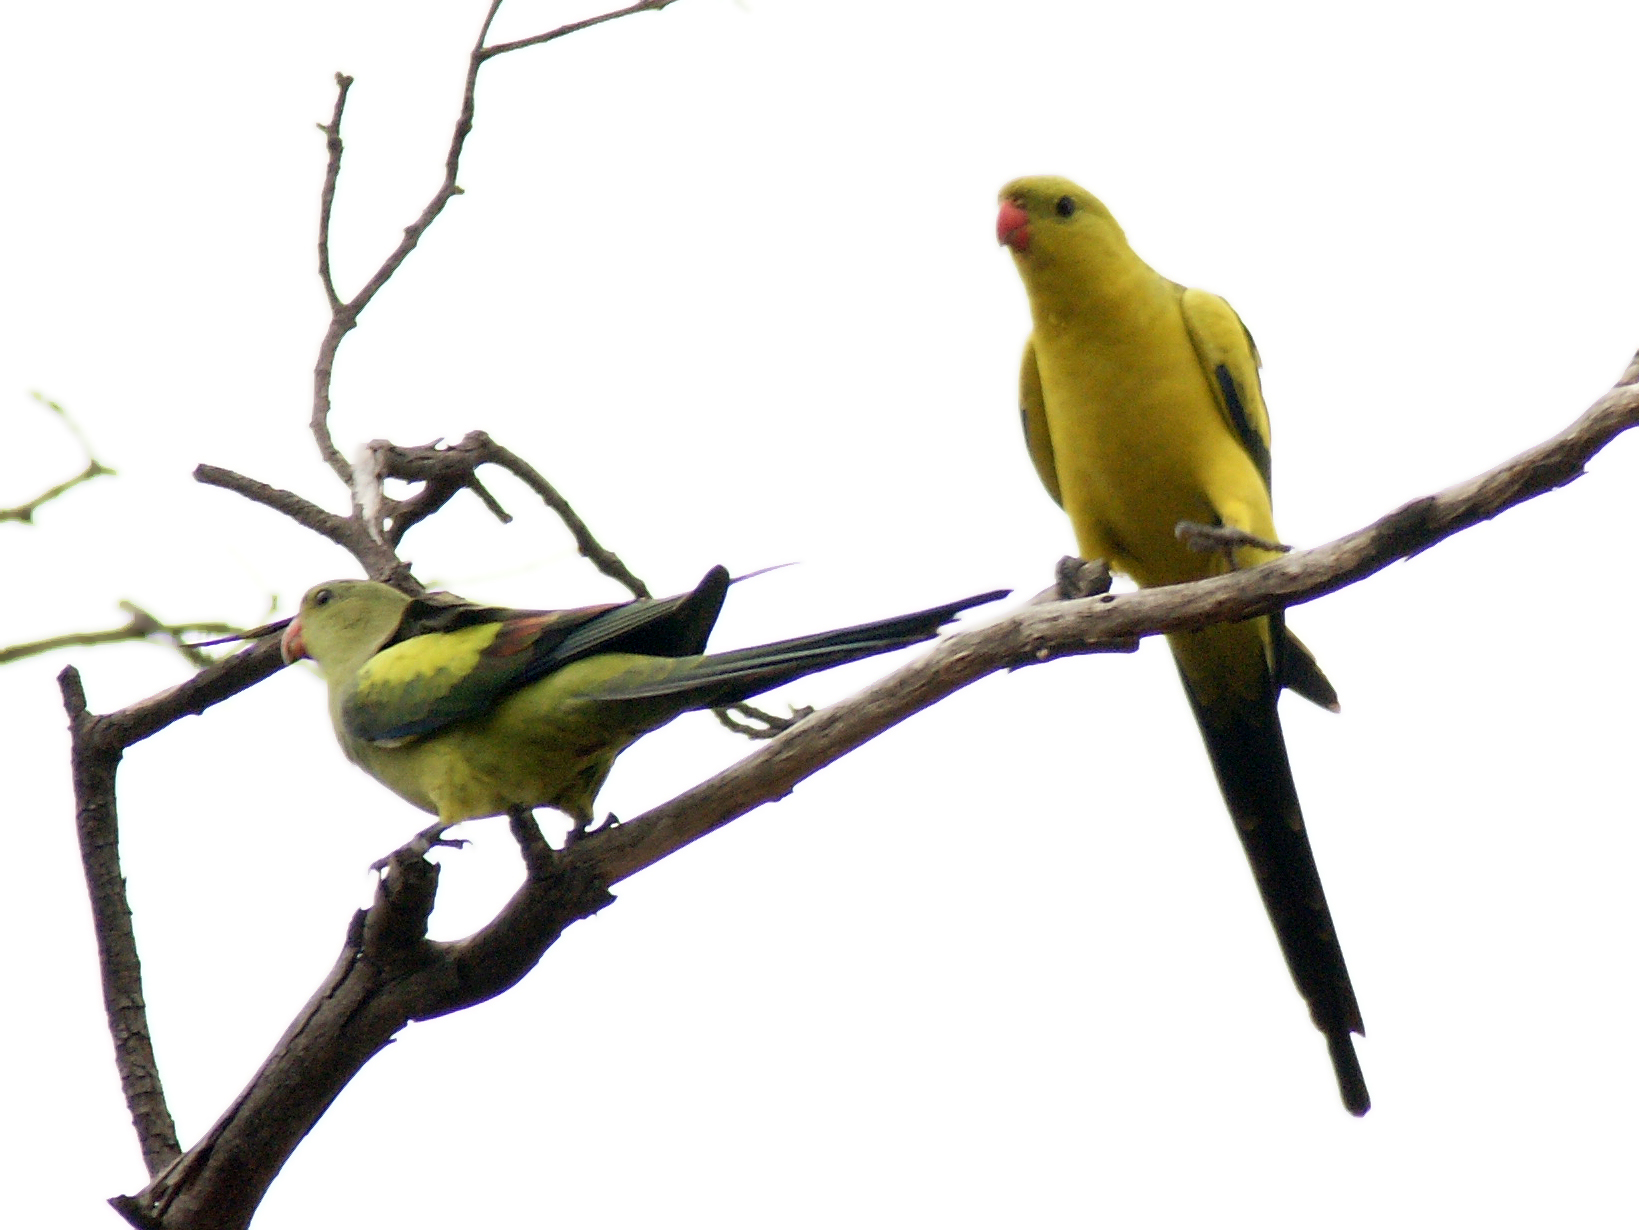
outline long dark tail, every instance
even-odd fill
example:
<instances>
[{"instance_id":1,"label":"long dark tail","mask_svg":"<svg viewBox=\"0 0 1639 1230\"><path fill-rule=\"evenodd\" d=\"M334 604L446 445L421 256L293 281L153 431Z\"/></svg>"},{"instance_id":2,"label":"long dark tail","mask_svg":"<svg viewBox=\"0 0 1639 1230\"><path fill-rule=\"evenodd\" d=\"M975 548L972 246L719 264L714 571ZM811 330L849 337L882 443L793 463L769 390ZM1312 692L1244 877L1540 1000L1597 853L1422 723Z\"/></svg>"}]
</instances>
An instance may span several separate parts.
<instances>
[{"instance_id":1,"label":"long dark tail","mask_svg":"<svg viewBox=\"0 0 1639 1230\"><path fill-rule=\"evenodd\" d=\"M1292 977L1309 1008L1314 1025L1325 1034L1344 1106L1355 1116L1366 1114L1371 1099L1350 1036L1365 1030L1304 825L1276 707L1277 689L1267 668L1261 669L1262 687L1248 694L1203 697L1180 661L1180 670L1218 781Z\"/></svg>"},{"instance_id":2,"label":"long dark tail","mask_svg":"<svg viewBox=\"0 0 1639 1230\"><path fill-rule=\"evenodd\" d=\"M675 669L663 676L628 685L616 684L598 693L599 699L614 700L671 697L683 699L678 709L717 707L736 703L808 674L927 640L962 611L1003 598L1011 591L998 590L906 615L842 629L729 652L677 659Z\"/></svg>"}]
</instances>

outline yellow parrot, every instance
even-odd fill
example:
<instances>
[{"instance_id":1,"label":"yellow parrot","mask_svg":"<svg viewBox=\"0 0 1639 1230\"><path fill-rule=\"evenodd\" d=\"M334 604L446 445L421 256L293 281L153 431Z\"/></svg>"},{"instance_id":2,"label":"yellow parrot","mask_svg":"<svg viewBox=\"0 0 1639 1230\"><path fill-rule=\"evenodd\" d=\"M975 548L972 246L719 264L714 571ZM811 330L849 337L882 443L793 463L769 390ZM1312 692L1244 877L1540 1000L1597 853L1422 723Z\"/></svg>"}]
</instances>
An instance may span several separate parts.
<instances>
[{"instance_id":1,"label":"yellow parrot","mask_svg":"<svg viewBox=\"0 0 1639 1230\"><path fill-rule=\"evenodd\" d=\"M1028 177L1001 189L997 240L1009 247L1029 298L1033 324L1021 371L1021 414L1028 450L1040 479L1071 520L1083 558L1104 560L1145 587L1186 582L1274 559L1280 550L1272 518L1268 421L1252 338L1227 301L1164 279L1138 257L1104 204L1063 177ZM1277 696L1284 687L1336 712L1337 696L1309 653L1277 615L1167 637L1221 789L1294 982L1327 1042L1344 1106L1358 1117L1371 1103L1350 1035L1365 1030L1307 836L1277 713Z\"/></svg>"},{"instance_id":2,"label":"yellow parrot","mask_svg":"<svg viewBox=\"0 0 1639 1230\"><path fill-rule=\"evenodd\" d=\"M411 597L381 583L355 580L332 581L309 590L280 642L286 663L312 657L327 683L332 724L346 756L408 802L439 817L423 839L464 820L546 805L563 811L583 830L592 823L594 799L621 750L686 710L729 705L813 672L926 640L962 611L1006 596L999 590L901 617L710 656L704 648L732 580L719 566L688 594L568 610L524 611L468 603L445 593Z\"/></svg>"}]
</instances>

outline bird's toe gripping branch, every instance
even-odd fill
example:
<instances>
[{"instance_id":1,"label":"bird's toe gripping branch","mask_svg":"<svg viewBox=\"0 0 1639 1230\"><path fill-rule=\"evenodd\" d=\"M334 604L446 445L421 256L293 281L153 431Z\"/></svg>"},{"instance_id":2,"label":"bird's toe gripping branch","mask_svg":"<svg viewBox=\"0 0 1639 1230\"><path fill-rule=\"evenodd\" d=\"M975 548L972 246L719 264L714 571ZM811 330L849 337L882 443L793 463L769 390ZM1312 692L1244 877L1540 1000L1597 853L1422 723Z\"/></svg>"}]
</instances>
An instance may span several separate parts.
<instances>
[{"instance_id":1,"label":"bird's toe gripping branch","mask_svg":"<svg viewBox=\"0 0 1639 1230\"><path fill-rule=\"evenodd\" d=\"M450 838L443 835L450 826L441 822L424 829L409 842L371 864L370 870L380 873L397 860L414 861L422 858L433 849L438 847L463 848L469 844L468 839Z\"/></svg>"},{"instance_id":2,"label":"bird's toe gripping branch","mask_svg":"<svg viewBox=\"0 0 1639 1230\"><path fill-rule=\"evenodd\" d=\"M572 824L564 839L564 849L568 849L584 838L593 834L600 833L620 826L622 822L618 816L611 812L606 814L602 822L598 823L593 816L589 814L583 817L572 817Z\"/></svg>"},{"instance_id":3,"label":"bird's toe gripping branch","mask_svg":"<svg viewBox=\"0 0 1639 1230\"><path fill-rule=\"evenodd\" d=\"M1233 526L1211 525L1183 520L1175 526L1175 537L1193 551L1204 553L1223 553L1231 572L1237 568L1234 555L1235 548L1246 547L1285 554L1293 550L1292 546L1268 540Z\"/></svg>"},{"instance_id":4,"label":"bird's toe gripping branch","mask_svg":"<svg viewBox=\"0 0 1639 1230\"><path fill-rule=\"evenodd\" d=\"M1113 577L1107 561L1100 559L1089 561L1073 556L1063 556L1058 562L1055 569L1055 577L1058 597L1063 600L1073 600L1096 596L1105 593L1111 588Z\"/></svg>"}]
</instances>

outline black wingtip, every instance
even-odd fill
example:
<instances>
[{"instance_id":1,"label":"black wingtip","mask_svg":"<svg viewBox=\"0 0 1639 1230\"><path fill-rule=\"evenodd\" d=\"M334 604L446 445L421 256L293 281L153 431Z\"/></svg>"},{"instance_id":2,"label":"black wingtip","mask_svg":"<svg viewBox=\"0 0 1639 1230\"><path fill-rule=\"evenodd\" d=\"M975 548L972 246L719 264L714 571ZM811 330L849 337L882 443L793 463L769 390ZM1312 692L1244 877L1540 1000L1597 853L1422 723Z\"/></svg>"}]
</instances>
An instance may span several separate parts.
<instances>
[{"instance_id":1,"label":"black wingtip","mask_svg":"<svg viewBox=\"0 0 1639 1230\"><path fill-rule=\"evenodd\" d=\"M1343 1103L1348 1112L1357 1117L1363 1116L1371 1109L1371 1101L1354 1048L1350 1031L1327 1034L1327 1042Z\"/></svg>"}]
</instances>

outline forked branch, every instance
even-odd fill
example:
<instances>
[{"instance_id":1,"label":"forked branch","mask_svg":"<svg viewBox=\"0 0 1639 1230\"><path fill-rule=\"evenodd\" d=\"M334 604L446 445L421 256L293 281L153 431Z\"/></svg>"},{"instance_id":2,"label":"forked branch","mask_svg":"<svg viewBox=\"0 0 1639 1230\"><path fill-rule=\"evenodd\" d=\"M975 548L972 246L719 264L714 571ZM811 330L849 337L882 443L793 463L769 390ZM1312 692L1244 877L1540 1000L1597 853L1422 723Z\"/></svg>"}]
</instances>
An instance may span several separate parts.
<instances>
[{"instance_id":1,"label":"forked branch","mask_svg":"<svg viewBox=\"0 0 1639 1230\"><path fill-rule=\"evenodd\" d=\"M1354 534L1261 567L1189 585L1028 606L986 627L953 635L865 692L787 728L737 765L632 821L580 834L571 847L553 852L528 814L511 817L526 869L524 884L490 924L466 940L446 945L427 940L425 925L437 889L437 867L408 855L393 859L370 909L354 917L335 967L244 1091L200 1142L181 1153L155 1068L117 846L115 775L125 748L258 682L280 668L272 636L160 695L108 715L91 714L72 667L60 677L74 735L74 775L82 852L96 916L105 997L122 1081L152 1181L142 1193L113 1202L131 1224L148 1227L244 1227L279 1168L341 1089L407 1022L455 1011L505 990L532 968L567 925L607 904L609 887L763 803L780 799L808 776L911 714L988 674L1073 654L1127 650L1145 636L1271 612L1332 592L1511 506L1571 481L1606 442L1639 421L1638 360L1615 388L1567 431L1476 479L1412 503ZM639 596L648 591L589 531L555 489L528 464L478 431L454 445L405 448L378 440L353 464L336 447L329 428L333 367L342 341L455 195L463 149L474 122L477 73L490 59L628 15L663 8L672 0L647 0L533 37L486 46L501 0L492 0L468 60L459 111L438 189L372 276L348 299L335 286L329 236L343 159L342 123L351 79L338 75L320 207L319 272L331 315L315 364L310 426L322 458L350 491L351 513L336 515L302 497L220 468L201 466L195 477L277 510L350 551L370 576L416 593L420 586L396 552L406 533L466 488L504 520L506 513L476 476L479 465L498 465L521 479L566 522L584 555ZM387 498L382 488L388 478L421 485L406 499Z\"/></svg>"},{"instance_id":2,"label":"forked branch","mask_svg":"<svg viewBox=\"0 0 1639 1230\"><path fill-rule=\"evenodd\" d=\"M56 415L80 445L86 457L86 464L79 473L50 487L22 504L0 509L0 523L9 522L32 524L34 515L42 506L55 500L75 487L101 476L111 476L117 472L98 461L84 435L63 406L37 392L32 394L34 399Z\"/></svg>"},{"instance_id":3,"label":"forked branch","mask_svg":"<svg viewBox=\"0 0 1639 1230\"><path fill-rule=\"evenodd\" d=\"M0 666L62 648L100 645L157 638L171 645L195 668L209 666L213 659L181 638L188 634L233 635L242 631L240 627L220 622L165 623L141 607L126 601L119 604L129 615L128 622L115 628L79 633L70 633L0 648Z\"/></svg>"},{"instance_id":4,"label":"forked branch","mask_svg":"<svg viewBox=\"0 0 1639 1230\"><path fill-rule=\"evenodd\" d=\"M564 851L550 852L527 815L511 818L526 864L526 882L490 926L456 945L427 942L424 927L438 873L431 865L407 856L394 861L371 910L355 918L338 964L241 1097L205 1138L138 1195L115 1202L133 1224L144 1226L241 1226L245 1221L209 1213L214 1208L248 1215L261 1191L331 1097L406 1023L463 1007L506 989L532 967L569 922L602 908L609 887L760 805L783 797L805 778L909 716L988 674L1076 654L1128 651L1143 637L1268 614L1328 594L1579 476L1589 459L1615 436L1639 423L1638 356L1615 388L1565 431L1476 478L1405 505L1358 532L1252 569L1183 585L1027 605L990 625L944 637L927 653L859 694L803 720L720 774L633 820L587 832ZM103 718L75 718L141 737L156 728L139 707ZM174 707L174 698L145 703Z\"/></svg>"},{"instance_id":5,"label":"forked branch","mask_svg":"<svg viewBox=\"0 0 1639 1230\"><path fill-rule=\"evenodd\" d=\"M492 0L468 59L457 120L446 154L443 179L417 218L405 228L400 241L355 295L344 300L335 285L331 249L331 225L344 155L342 124L352 77L336 74L337 96L329 123L319 125L326 138L327 157L320 206L317 268L331 315L316 358L309 428L324 461L350 490L351 515L335 515L302 497L219 467L203 465L194 471L197 481L231 490L282 513L349 550L370 577L415 594L422 589L396 551L406 532L464 489L472 491L502 521L510 519L476 475L478 465L496 464L522 479L566 525L582 555L637 596L648 596L647 588L616 555L603 547L555 487L526 462L479 431L471 433L455 446L403 447L377 440L365 447L358 462L350 462L335 444L329 425L334 364L342 340L356 327L361 313L403 264L451 199L463 192L458 183L462 154L474 122L477 78L482 65L498 55L547 43L624 16L666 8L674 0L646 0L521 40L485 46L502 0ZM421 488L407 500L388 499L381 491L383 481L390 478L419 483Z\"/></svg>"}]
</instances>

